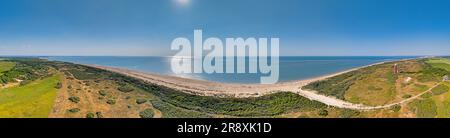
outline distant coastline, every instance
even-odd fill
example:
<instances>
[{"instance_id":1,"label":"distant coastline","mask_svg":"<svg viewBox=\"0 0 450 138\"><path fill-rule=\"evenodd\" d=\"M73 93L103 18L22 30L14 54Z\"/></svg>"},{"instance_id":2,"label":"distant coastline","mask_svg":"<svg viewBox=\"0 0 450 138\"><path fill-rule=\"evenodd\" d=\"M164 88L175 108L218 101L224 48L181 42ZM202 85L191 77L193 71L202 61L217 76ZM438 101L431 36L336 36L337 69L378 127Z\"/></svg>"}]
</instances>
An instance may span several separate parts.
<instances>
[{"instance_id":1,"label":"distant coastline","mask_svg":"<svg viewBox=\"0 0 450 138\"><path fill-rule=\"evenodd\" d=\"M205 73L185 74L174 74L171 70L170 62L172 57L130 57L108 56L96 56L92 57L88 56L75 56L53 57L49 56L43 58L56 61L62 61L80 64L98 65L132 70L149 73L172 76L176 76L186 78L209 81L225 83L254 84L259 84L260 77L267 74L251 74L247 73L241 74L236 73L232 74L209 74ZM280 59L280 75L279 82L288 82L300 80L311 79L347 70L380 62L412 58L417 58L417 56L282 56Z\"/></svg>"}]
</instances>

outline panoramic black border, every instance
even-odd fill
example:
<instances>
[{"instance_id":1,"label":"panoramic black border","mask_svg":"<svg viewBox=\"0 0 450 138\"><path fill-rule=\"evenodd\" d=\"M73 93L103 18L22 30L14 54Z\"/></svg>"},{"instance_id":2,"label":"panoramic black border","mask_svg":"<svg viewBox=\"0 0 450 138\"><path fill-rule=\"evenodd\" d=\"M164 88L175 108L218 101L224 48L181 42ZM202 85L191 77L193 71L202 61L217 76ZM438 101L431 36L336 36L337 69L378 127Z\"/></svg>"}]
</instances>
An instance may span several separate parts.
<instances>
[{"instance_id":1,"label":"panoramic black border","mask_svg":"<svg viewBox=\"0 0 450 138\"><path fill-rule=\"evenodd\" d=\"M177 126L186 122L190 124L204 124L219 125L222 123L270 123L272 127L271 132L265 133L221 133L212 130L208 136L246 137L251 136L266 137L277 136L275 137L284 136L307 137L307 135L326 136L342 136L357 135L353 132L357 132L361 137L372 136L393 136L390 134L412 135L419 135L425 132L430 133L434 133L438 132L445 133L450 130L450 119L405 119L399 118L369 119L361 119L357 118L353 119L305 119L301 118L297 119L281 118L220 118L216 119L194 118L173 118L169 119L0 119L0 129L3 134L17 130L24 130L23 133L35 134L50 133L58 133L62 138L64 135L77 136L107 136L142 137L147 137L162 136L167 137L188 136L203 137L205 133L177 133Z\"/></svg>"}]
</instances>

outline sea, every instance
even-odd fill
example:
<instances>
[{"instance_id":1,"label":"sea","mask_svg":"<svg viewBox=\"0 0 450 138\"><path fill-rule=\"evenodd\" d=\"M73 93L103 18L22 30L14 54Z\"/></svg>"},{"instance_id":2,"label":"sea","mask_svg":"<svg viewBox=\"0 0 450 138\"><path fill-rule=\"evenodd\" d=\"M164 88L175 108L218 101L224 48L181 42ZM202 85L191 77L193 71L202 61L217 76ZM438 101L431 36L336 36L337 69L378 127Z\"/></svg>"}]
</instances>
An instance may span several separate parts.
<instances>
[{"instance_id":1,"label":"sea","mask_svg":"<svg viewBox=\"0 0 450 138\"><path fill-rule=\"evenodd\" d=\"M270 74L254 73L215 73L211 74L207 73L189 73L177 74L172 71L171 66L171 61L173 57L140 57L118 56L48 56L43 58L54 61L60 61L84 64L91 64L121 68L145 72L182 77L187 78L218 82L229 83L236 83L247 84L260 83L261 76L267 76ZM358 67L364 66L380 62L414 58L418 58L415 56L287 56L279 58L279 82L283 82L308 79L318 77L335 73Z\"/></svg>"}]
</instances>

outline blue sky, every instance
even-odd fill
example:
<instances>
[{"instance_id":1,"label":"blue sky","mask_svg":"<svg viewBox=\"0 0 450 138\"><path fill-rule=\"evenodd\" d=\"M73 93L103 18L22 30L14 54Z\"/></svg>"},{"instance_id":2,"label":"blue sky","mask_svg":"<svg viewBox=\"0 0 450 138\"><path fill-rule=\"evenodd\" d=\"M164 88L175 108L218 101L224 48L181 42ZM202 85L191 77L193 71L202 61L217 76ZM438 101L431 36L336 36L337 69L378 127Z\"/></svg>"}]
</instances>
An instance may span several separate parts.
<instances>
[{"instance_id":1,"label":"blue sky","mask_svg":"<svg viewBox=\"0 0 450 138\"><path fill-rule=\"evenodd\" d=\"M178 37L187 37L192 39L193 29L203 29L204 37L218 37L223 39L229 37L280 37L280 54L292 56L332 56L385 55L389 56L402 55L450 55L450 1L441 0L290 0L0 0L0 55L115 55L138 56L169 56L175 53L169 49L172 40Z\"/></svg>"}]
</instances>

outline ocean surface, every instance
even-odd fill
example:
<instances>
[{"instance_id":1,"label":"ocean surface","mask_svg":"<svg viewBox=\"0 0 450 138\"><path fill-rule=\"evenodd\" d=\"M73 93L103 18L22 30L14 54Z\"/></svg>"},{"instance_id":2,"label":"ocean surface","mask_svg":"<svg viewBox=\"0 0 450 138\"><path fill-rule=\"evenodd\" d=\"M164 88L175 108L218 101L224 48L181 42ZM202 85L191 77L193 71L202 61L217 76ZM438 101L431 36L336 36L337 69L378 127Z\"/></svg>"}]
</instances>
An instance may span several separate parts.
<instances>
[{"instance_id":1,"label":"ocean surface","mask_svg":"<svg viewBox=\"0 0 450 138\"><path fill-rule=\"evenodd\" d=\"M130 57L96 56L55 56L53 57L42 57L50 60L61 61L84 64L93 64L105 66L116 67L140 71L168 75L197 79L219 82L232 83L260 83L260 76L266 76L269 74L253 73L242 73L244 74L232 73L215 74L199 73L176 74L171 71L171 61L172 57ZM307 57L303 56L297 57L280 57L279 64L279 82L307 79L326 75L350 69L352 68L364 66L380 62L411 58L416 58L412 56L372 56L368 57L360 56L344 57L316 56Z\"/></svg>"}]
</instances>

